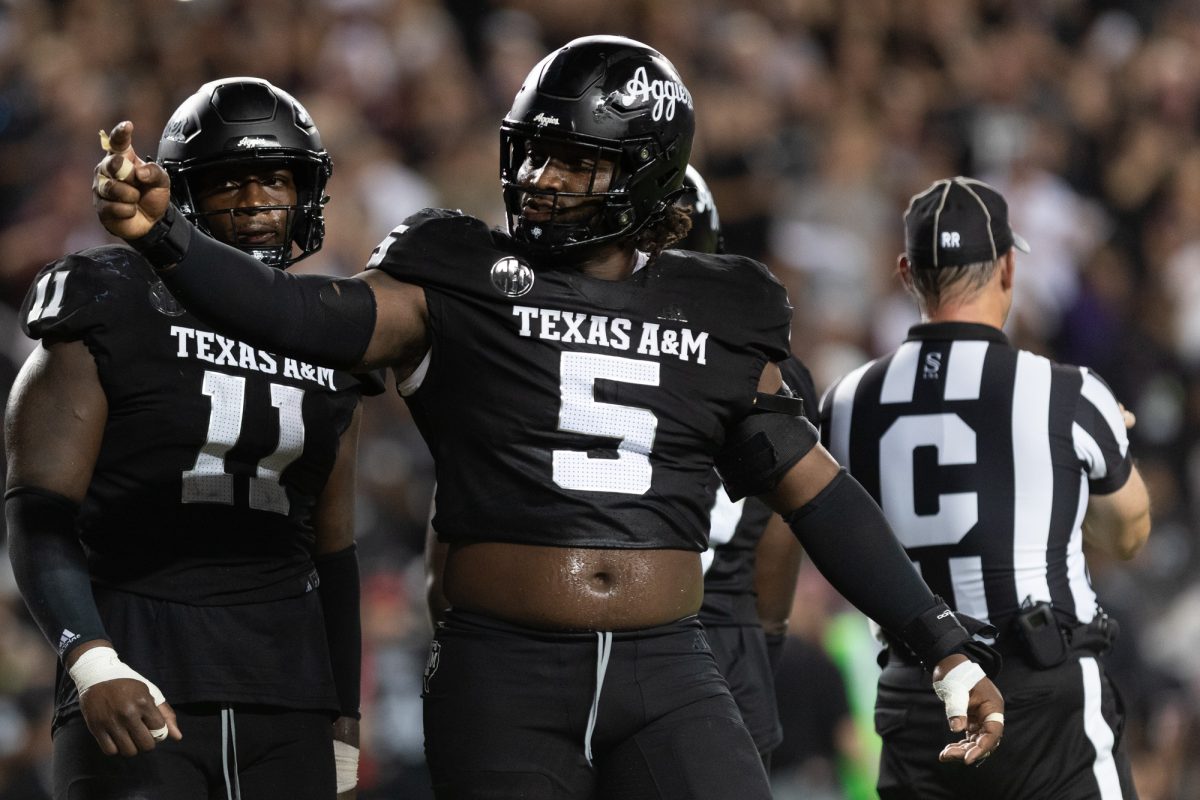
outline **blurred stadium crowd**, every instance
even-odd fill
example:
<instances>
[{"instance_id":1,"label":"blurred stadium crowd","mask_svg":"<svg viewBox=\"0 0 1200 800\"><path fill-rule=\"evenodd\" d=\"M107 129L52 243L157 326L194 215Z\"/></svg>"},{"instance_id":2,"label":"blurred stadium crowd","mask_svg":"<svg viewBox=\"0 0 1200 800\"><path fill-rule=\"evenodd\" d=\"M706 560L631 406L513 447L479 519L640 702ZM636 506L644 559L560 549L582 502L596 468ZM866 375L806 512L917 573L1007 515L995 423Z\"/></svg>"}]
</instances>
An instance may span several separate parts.
<instances>
[{"instance_id":1,"label":"blurred stadium crowd","mask_svg":"<svg viewBox=\"0 0 1200 800\"><path fill-rule=\"evenodd\" d=\"M526 72L542 54L576 36L602 32L630 35L656 47L676 63L696 101L698 128L693 160L715 191L729 250L763 260L788 284L795 312L793 348L813 369L818 388L899 341L916 314L893 274L908 197L937 178L964 173L992 182L1010 199L1012 224L1034 247L1019 259L1018 297L1008 333L1018 345L1097 370L1139 419L1132 439L1154 502L1155 528L1145 552L1130 564L1091 563L1098 593L1123 630L1111 662L1128 710L1127 738L1143 800L1200 797L1200 708L1200 115L1200 1L1125 0L481 0L127 0L118 4L73 0L0 0L0 389L6 390L32 343L22 335L14 312L36 270L63 253L108 241L91 208L90 171L101 154L95 131L133 119L135 147L149 155L171 110L204 81L233 74L265 77L307 104L334 159L326 246L300 269L353 275L392 226L424 205L460 208L501 225L497 125ZM419 684L428 636L423 596L422 545L432 478L428 455L397 396L368 402L360 461L359 538L364 570L364 759L360 797L423 797ZM796 641L781 690L790 738L777 759L780 797L804 787L809 798L869 797L870 707L875 668L861 619L847 619L837 596L807 569L796 597ZM53 654L27 616L2 559L0 570L0 799L45 798ZM835 687L849 702L829 702L825 686Z\"/></svg>"}]
</instances>

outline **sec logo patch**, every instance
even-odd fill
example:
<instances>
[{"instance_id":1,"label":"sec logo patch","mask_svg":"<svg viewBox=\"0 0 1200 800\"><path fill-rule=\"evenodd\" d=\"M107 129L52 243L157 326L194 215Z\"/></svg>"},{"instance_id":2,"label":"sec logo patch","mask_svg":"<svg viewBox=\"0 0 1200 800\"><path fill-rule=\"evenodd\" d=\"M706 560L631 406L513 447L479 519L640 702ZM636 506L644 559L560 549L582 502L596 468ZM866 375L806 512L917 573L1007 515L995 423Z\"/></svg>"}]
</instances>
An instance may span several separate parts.
<instances>
[{"instance_id":1,"label":"sec logo patch","mask_svg":"<svg viewBox=\"0 0 1200 800\"><path fill-rule=\"evenodd\" d=\"M532 289L535 279L535 275L531 267L515 257L504 257L495 262L491 268L490 275L493 285L504 295L515 298L525 295Z\"/></svg>"}]
</instances>

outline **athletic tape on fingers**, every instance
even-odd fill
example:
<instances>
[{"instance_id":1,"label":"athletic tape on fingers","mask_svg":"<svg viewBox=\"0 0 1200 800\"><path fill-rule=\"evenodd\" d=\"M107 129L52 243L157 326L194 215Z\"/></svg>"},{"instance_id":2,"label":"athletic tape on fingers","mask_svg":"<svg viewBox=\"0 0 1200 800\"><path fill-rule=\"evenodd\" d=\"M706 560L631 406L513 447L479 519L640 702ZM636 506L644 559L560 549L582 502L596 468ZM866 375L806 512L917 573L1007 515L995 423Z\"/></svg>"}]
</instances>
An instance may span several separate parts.
<instances>
[{"instance_id":1,"label":"athletic tape on fingers","mask_svg":"<svg viewBox=\"0 0 1200 800\"><path fill-rule=\"evenodd\" d=\"M168 737L169 731L168 726L165 725L160 728L150 730L150 733L156 742L160 742L166 740Z\"/></svg>"},{"instance_id":2,"label":"athletic tape on fingers","mask_svg":"<svg viewBox=\"0 0 1200 800\"><path fill-rule=\"evenodd\" d=\"M114 174L115 179L123 181L126 180L134 170L134 165L128 157L124 155L129 149L128 147L120 151L116 151L112 149L110 137L106 131L99 130L100 143L103 150L110 155L121 155L123 160L122 166Z\"/></svg>"},{"instance_id":3,"label":"athletic tape on fingers","mask_svg":"<svg viewBox=\"0 0 1200 800\"><path fill-rule=\"evenodd\" d=\"M966 715L968 708L970 690L981 680L987 676L977 662L965 661L956 666L947 673L943 679L933 683L933 689L937 696L944 702L947 718Z\"/></svg>"},{"instance_id":4,"label":"athletic tape on fingers","mask_svg":"<svg viewBox=\"0 0 1200 800\"><path fill-rule=\"evenodd\" d=\"M1002 726L1005 722L1005 717L1003 713L997 712L992 712L983 719L984 723L991 722L999 722Z\"/></svg>"}]
</instances>

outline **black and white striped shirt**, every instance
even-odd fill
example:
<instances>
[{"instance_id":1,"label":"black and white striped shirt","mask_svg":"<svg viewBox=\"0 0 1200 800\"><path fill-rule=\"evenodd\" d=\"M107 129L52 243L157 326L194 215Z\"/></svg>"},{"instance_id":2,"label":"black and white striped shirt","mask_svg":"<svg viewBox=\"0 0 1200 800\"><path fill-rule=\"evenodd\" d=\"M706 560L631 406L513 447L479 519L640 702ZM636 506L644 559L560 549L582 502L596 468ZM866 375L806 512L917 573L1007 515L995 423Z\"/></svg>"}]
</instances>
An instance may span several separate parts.
<instances>
[{"instance_id":1,"label":"black and white striped shirt","mask_svg":"<svg viewBox=\"0 0 1200 800\"><path fill-rule=\"evenodd\" d=\"M1126 482L1132 465L1120 407L1105 382L1085 368L1060 364L1010 345L1001 330L985 325L953 322L916 325L899 349L848 374L830 388L822 400L822 435L825 446L874 496L927 583L956 610L1005 627L1025 599L1046 600L1086 623L1097 613L1083 552L1081 525L1090 494L1112 493Z\"/></svg>"}]
</instances>

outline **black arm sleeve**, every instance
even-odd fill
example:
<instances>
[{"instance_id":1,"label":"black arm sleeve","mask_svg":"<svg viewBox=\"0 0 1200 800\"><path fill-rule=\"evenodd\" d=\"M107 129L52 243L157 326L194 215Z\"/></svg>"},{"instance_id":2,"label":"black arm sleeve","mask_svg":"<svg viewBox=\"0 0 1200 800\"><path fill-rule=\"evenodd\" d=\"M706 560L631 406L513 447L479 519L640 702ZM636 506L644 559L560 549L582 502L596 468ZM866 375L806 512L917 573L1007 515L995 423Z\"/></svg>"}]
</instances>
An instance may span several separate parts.
<instances>
[{"instance_id":1,"label":"black arm sleeve","mask_svg":"<svg viewBox=\"0 0 1200 800\"><path fill-rule=\"evenodd\" d=\"M224 333L243 340L252 345L329 367L352 369L360 364L375 327L376 306L373 291L363 281L314 275L296 275L268 267L246 253L202 234L172 205L149 235L131 243L154 265L175 297L190 311Z\"/></svg>"},{"instance_id":2,"label":"black arm sleeve","mask_svg":"<svg viewBox=\"0 0 1200 800\"><path fill-rule=\"evenodd\" d=\"M32 616L60 657L84 642L108 638L94 600L86 557L75 531L76 504L57 493L31 487L16 487L5 493L5 512L9 541L9 556L18 587Z\"/></svg>"},{"instance_id":3,"label":"black arm sleeve","mask_svg":"<svg viewBox=\"0 0 1200 800\"><path fill-rule=\"evenodd\" d=\"M360 587L356 545L352 545L346 549L316 558L315 563L319 578L319 593L322 606L331 665L340 707L340 716L360 718L362 636L360 614Z\"/></svg>"},{"instance_id":4,"label":"black arm sleeve","mask_svg":"<svg viewBox=\"0 0 1200 800\"><path fill-rule=\"evenodd\" d=\"M878 505L860 484L843 469L812 501L784 517L815 565L831 584L850 602L894 636L905 642L928 670L951 653L962 652L981 664L989 674L996 669L990 661L994 653L974 641L947 606L929 590L896 538Z\"/></svg>"}]
</instances>

